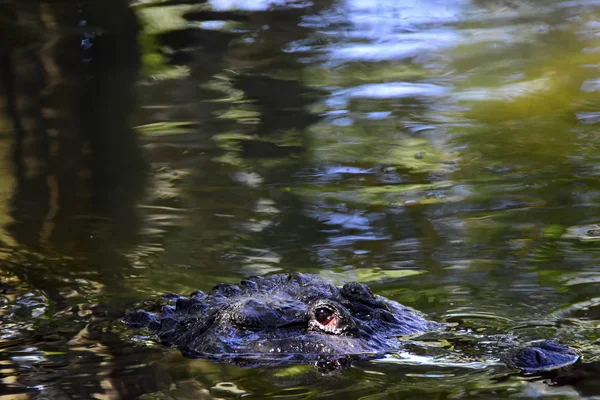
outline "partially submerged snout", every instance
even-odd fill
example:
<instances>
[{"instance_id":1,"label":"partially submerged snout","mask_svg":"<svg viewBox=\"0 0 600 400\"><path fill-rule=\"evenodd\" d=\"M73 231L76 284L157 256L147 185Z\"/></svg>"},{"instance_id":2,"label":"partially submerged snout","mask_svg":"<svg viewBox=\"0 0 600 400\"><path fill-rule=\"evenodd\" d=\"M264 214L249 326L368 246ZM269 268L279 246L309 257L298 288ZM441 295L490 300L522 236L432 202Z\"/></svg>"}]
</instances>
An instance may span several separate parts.
<instances>
[{"instance_id":1,"label":"partially submerged snout","mask_svg":"<svg viewBox=\"0 0 600 400\"><path fill-rule=\"evenodd\" d=\"M574 350L566 346L551 340L543 340L530 343L524 346L511 350L505 358L505 362L511 367L519 369L524 372L532 374L564 367L572 364L576 362L580 359L580 355Z\"/></svg>"}]
</instances>

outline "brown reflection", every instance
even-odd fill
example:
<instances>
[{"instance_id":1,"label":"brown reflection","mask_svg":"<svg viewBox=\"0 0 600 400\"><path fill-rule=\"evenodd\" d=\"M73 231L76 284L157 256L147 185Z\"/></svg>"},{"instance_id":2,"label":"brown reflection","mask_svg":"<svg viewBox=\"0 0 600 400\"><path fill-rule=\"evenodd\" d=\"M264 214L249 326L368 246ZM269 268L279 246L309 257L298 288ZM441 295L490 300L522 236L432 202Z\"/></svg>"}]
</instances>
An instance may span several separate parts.
<instances>
[{"instance_id":1,"label":"brown reflection","mask_svg":"<svg viewBox=\"0 0 600 400\"><path fill-rule=\"evenodd\" d=\"M85 251L85 244L99 235L115 244L131 240L139 225L134 206L143 189L144 165L137 139L128 121L134 105L134 85L139 67L138 27L135 15L121 0L77 4L43 3L22 4L10 2L0 8L0 18L13 24L14 31L0 32L2 43L9 43L0 53L0 93L2 100L0 111L5 137L12 142L11 170L15 176L8 213L12 219L5 228L20 246L36 250L51 248L60 253Z\"/></svg>"},{"instance_id":2,"label":"brown reflection","mask_svg":"<svg viewBox=\"0 0 600 400\"><path fill-rule=\"evenodd\" d=\"M137 18L124 1L113 0L73 4L59 3L10 2L0 5L0 19L12 29L0 30L0 40L5 44L0 51L0 147L5 156L0 191L5 195L0 207L5 259L18 267L8 269L53 300L55 307L60 309L67 305L66 297L104 290L116 290L124 284L121 278L130 267L121 252L135 242L140 222L135 206L144 189L145 163L129 120L135 104L135 84L140 62Z\"/></svg>"},{"instance_id":3,"label":"brown reflection","mask_svg":"<svg viewBox=\"0 0 600 400\"><path fill-rule=\"evenodd\" d=\"M78 373L94 377L93 382L77 384L74 391L87 398L98 392L104 398L119 398L110 378L114 365L112 354L123 344L117 334L109 344L82 340L90 336L87 326L91 321L115 318L99 314L91 293L112 293L123 290L125 276L130 267L123 253L135 243L141 221L135 207L144 191L146 166L130 120L135 105L136 79L140 65L139 28L136 16L124 0L105 0L82 2L32 2L10 1L0 4L0 119L0 151L5 157L0 176L0 186L5 202L0 204L0 221L6 233L1 237L6 259L14 262L1 265L0 269L23 282L35 293L39 291L52 300L42 319L36 320L36 330L28 332L15 325L14 333L0 354L0 361L12 366L11 352L23 352L49 359L34 375L14 370L0 381L0 393L31 393L33 387L50 383L49 392L39 393L41 397L67 397L68 385L60 384L68 368L60 368L75 363ZM47 350L64 356L45 357ZM28 294L19 292L27 302L32 303Z\"/></svg>"}]
</instances>

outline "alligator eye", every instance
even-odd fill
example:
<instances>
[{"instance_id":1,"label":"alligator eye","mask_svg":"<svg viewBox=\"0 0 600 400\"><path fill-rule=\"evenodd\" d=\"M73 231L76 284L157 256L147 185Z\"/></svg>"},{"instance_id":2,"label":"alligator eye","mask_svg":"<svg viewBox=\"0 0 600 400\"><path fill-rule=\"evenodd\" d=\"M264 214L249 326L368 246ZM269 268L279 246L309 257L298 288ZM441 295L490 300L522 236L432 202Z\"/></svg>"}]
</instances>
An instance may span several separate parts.
<instances>
[{"instance_id":1,"label":"alligator eye","mask_svg":"<svg viewBox=\"0 0 600 400\"><path fill-rule=\"evenodd\" d=\"M320 307L315 310L315 318L317 322L324 326L330 326L330 324L335 325L335 315L334 311L328 308L322 307Z\"/></svg>"},{"instance_id":2,"label":"alligator eye","mask_svg":"<svg viewBox=\"0 0 600 400\"><path fill-rule=\"evenodd\" d=\"M311 307L310 311L309 330L316 331L328 334L340 335L341 334L349 334L356 331L356 326L352 317L346 308L339 304L331 304L327 301L318 301Z\"/></svg>"}]
</instances>

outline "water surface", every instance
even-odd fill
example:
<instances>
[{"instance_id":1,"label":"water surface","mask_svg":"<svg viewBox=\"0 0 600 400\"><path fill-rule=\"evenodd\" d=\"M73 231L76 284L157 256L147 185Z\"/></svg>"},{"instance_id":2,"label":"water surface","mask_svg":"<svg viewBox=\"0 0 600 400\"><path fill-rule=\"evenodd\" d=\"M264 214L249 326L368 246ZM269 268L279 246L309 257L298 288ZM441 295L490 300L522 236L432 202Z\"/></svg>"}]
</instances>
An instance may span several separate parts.
<instances>
[{"instance_id":1,"label":"water surface","mask_svg":"<svg viewBox=\"0 0 600 400\"><path fill-rule=\"evenodd\" d=\"M0 150L4 164L0 170L0 398L131 398L162 399L215 398L358 399L427 398L564 398L600 396L594 375L575 384L553 385L517 375L498 361L495 342L553 337L581 351L587 364L597 361L600 268L600 136L600 3L593 1L513 1L275 0L151 1L0 2ZM125 329L117 320L130 303L165 292L187 293L250 276L294 271L315 273L341 284L355 279L369 284L375 292L425 312L433 319L457 324L453 331L428 334L384 360L361 363L338 374L323 376L311 366L250 369L200 360L189 360Z\"/></svg>"}]
</instances>

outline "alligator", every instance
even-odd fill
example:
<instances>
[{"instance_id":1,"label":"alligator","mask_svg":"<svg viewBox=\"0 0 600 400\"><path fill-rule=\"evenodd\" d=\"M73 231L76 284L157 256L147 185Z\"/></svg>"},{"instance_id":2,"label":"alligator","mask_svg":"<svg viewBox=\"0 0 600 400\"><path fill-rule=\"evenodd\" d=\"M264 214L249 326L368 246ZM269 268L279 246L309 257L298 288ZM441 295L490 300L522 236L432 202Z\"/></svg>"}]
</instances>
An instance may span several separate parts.
<instances>
[{"instance_id":1,"label":"alligator","mask_svg":"<svg viewBox=\"0 0 600 400\"><path fill-rule=\"evenodd\" d=\"M406 336L443 328L444 324L430 321L420 312L373 293L366 284L351 281L339 288L316 275L293 273L249 278L237 284L219 284L206 294L198 290L187 297L172 294L163 296L167 303L157 309L158 303L152 302L146 303L146 309L137 309L124 317L123 321L131 328L144 328L155 334L162 344L178 348L185 357L217 360L248 366L314 363L322 370L341 369L355 361L378 358L402 348ZM516 346L501 357L507 365L527 373L535 373L574 364L579 358L578 353L570 348L551 340L544 340Z\"/></svg>"}]
</instances>

